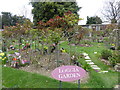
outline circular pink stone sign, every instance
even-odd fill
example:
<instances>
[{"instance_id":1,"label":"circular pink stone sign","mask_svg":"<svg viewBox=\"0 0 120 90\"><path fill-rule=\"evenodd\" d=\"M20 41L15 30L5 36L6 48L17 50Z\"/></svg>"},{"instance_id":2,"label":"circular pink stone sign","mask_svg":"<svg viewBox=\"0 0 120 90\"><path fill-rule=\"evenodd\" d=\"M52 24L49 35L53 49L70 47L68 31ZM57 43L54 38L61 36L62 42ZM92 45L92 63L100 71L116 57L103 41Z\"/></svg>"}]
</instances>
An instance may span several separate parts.
<instances>
[{"instance_id":1,"label":"circular pink stone sign","mask_svg":"<svg viewBox=\"0 0 120 90\"><path fill-rule=\"evenodd\" d=\"M53 78L58 79L56 80L64 81L68 82L81 79L82 78L86 75L86 71L83 69L81 67L68 65L69 66L62 66L57 68L53 70L51 74Z\"/></svg>"}]
</instances>

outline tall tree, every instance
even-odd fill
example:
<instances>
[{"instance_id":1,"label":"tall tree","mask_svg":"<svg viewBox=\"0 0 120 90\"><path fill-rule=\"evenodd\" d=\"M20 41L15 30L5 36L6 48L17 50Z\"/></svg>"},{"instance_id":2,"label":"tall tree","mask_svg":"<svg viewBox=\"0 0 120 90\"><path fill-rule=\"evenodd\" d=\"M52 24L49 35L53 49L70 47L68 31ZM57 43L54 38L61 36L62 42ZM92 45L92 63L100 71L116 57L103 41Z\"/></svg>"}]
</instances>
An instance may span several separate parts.
<instances>
[{"instance_id":1,"label":"tall tree","mask_svg":"<svg viewBox=\"0 0 120 90\"><path fill-rule=\"evenodd\" d=\"M16 23L18 23L22 24L26 21L24 20L29 20L23 16L12 15L10 12L2 12L2 28L5 26L16 26Z\"/></svg>"},{"instance_id":2,"label":"tall tree","mask_svg":"<svg viewBox=\"0 0 120 90\"><path fill-rule=\"evenodd\" d=\"M87 15L87 20L86 24L101 24L102 22L101 18L97 16L92 17L88 17Z\"/></svg>"},{"instance_id":3,"label":"tall tree","mask_svg":"<svg viewBox=\"0 0 120 90\"><path fill-rule=\"evenodd\" d=\"M31 2L33 8L32 12L34 15L33 20L36 26L37 24L41 19L44 23L45 22L52 18L56 16L63 16L64 12L71 11L73 13L77 14L78 16L77 11L81 8L79 7L78 7L76 2Z\"/></svg>"},{"instance_id":4,"label":"tall tree","mask_svg":"<svg viewBox=\"0 0 120 90\"><path fill-rule=\"evenodd\" d=\"M116 0L118 1L114 0L111 0L107 2L107 5L106 3L102 13L105 17L107 20L111 21L111 23L117 23L118 21L119 19L120 21L120 1Z\"/></svg>"},{"instance_id":5,"label":"tall tree","mask_svg":"<svg viewBox=\"0 0 120 90\"><path fill-rule=\"evenodd\" d=\"M7 26L11 26L12 24L12 16L10 12L2 12L2 29L4 25Z\"/></svg>"}]
</instances>

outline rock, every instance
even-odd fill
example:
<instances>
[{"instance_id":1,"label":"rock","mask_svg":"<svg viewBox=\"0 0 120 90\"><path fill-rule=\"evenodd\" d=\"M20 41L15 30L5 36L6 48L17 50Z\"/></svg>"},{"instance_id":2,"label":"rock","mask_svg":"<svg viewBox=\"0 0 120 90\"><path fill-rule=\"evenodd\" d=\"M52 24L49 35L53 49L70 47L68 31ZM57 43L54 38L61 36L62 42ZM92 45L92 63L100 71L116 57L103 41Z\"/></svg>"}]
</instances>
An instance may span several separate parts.
<instances>
[{"instance_id":1,"label":"rock","mask_svg":"<svg viewBox=\"0 0 120 90\"><path fill-rule=\"evenodd\" d=\"M111 50L115 50L115 46L111 46L110 48Z\"/></svg>"},{"instance_id":2,"label":"rock","mask_svg":"<svg viewBox=\"0 0 120 90\"><path fill-rule=\"evenodd\" d=\"M120 72L120 64L118 64L114 66L115 71Z\"/></svg>"},{"instance_id":3,"label":"rock","mask_svg":"<svg viewBox=\"0 0 120 90\"><path fill-rule=\"evenodd\" d=\"M115 85L117 86L113 87L117 89L118 88L119 90L120 86L120 85Z\"/></svg>"}]
</instances>

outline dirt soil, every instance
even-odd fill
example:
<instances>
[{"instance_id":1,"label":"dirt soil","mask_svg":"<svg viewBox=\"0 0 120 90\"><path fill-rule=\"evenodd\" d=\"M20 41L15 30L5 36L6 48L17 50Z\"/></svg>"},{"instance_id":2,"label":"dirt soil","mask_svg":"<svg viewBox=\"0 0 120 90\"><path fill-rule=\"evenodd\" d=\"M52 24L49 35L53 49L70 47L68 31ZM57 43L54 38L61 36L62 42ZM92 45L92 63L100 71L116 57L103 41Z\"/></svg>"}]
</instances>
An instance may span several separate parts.
<instances>
[{"instance_id":1,"label":"dirt soil","mask_svg":"<svg viewBox=\"0 0 120 90\"><path fill-rule=\"evenodd\" d=\"M65 53L60 53L59 56L55 53L53 53L49 55L48 54L46 55L42 55L42 56L38 53L40 52L36 52L32 53L32 61L36 62L35 61L37 62L33 64L28 65L30 66L20 67L19 69L29 72L36 73L47 76L52 78L51 73L55 68L63 65L70 65L70 58L69 54ZM89 78L89 74L87 73L85 77L82 79L81 78L81 83L86 83L87 82ZM29 58L29 54L27 59L26 57L27 61ZM76 81L73 83L78 83ZM58 60L56 59L59 58ZM60 63L57 63L58 62Z\"/></svg>"}]
</instances>

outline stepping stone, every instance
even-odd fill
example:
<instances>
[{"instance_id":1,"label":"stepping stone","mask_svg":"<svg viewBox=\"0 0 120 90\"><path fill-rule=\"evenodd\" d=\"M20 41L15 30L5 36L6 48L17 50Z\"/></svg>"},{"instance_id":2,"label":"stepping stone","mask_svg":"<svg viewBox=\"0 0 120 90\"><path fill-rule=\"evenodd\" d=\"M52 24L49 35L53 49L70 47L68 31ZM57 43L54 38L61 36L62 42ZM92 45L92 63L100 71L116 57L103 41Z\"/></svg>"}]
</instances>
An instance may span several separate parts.
<instances>
[{"instance_id":1,"label":"stepping stone","mask_svg":"<svg viewBox=\"0 0 120 90\"><path fill-rule=\"evenodd\" d=\"M88 54L87 53L83 53L84 56L88 56Z\"/></svg>"},{"instance_id":2,"label":"stepping stone","mask_svg":"<svg viewBox=\"0 0 120 90\"><path fill-rule=\"evenodd\" d=\"M92 66L93 69L100 70L100 68L99 67L95 67L93 68Z\"/></svg>"},{"instance_id":3,"label":"stepping stone","mask_svg":"<svg viewBox=\"0 0 120 90\"><path fill-rule=\"evenodd\" d=\"M90 59L90 57L88 56L86 56L85 59Z\"/></svg>"},{"instance_id":4,"label":"stepping stone","mask_svg":"<svg viewBox=\"0 0 120 90\"><path fill-rule=\"evenodd\" d=\"M95 64L92 62L87 62L87 64Z\"/></svg>"},{"instance_id":5,"label":"stepping stone","mask_svg":"<svg viewBox=\"0 0 120 90\"><path fill-rule=\"evenodd\" d=\"M97 67L97 65L91 65L91 67Z\"/></svg>"},{"instance_id":6,"label":"stepping stone","mask_svg":"<svg viewBox=\"0 0 120 90\"><path fill-rule=\"evenodd\" d=\"M95 68L93 67L97 68L99 66L95 65L91 65L91 67L92 67Z\"/></svg>"},{"instance_id":7,"label":"stepping stone","mask_svg":"<svg viewBox=\"0 0 120 90\"><path fill-rule=\"evenodd\" d=\"M92 65L90 66L94 69L99 69L100 71L100 68L96 65Z\"/></svg>"},{"instance_id":8,"label":"stepping stone","mask_svg":"<svg viewBox=\"0 0 120 90\"><path fill-rule=\"evenodd\" d=\"M84 60L87 62L92 61L90 60Z\"/></svg>"},{"instance_id":9,"label":"stepping stone","mask_svg":"<svg viewBox=\"0 0 120 90\"><path fill-rule=\"evenodd\" d=\"M109 71L99 71L101 72L97 72L100 73L105 73Z\"/></svg>"}]
</instances>

